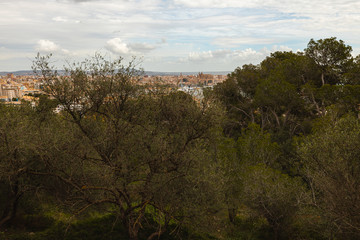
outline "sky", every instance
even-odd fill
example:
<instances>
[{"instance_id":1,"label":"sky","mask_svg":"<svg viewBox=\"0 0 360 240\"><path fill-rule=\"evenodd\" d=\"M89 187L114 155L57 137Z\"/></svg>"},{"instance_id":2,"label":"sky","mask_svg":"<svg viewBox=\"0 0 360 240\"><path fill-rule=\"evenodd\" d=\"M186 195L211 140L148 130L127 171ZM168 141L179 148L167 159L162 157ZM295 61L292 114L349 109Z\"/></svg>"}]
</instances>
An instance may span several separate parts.
<instances>
[{"instance_id":1,"label":"sky","mask_svg":"<svg viewBox=\"0 0 360 240\"><path fill-rule=\"evenodd\" d=\"M258 64L273 51L303 51L311 38L316 40L331 37L336 37L353 47L353 56L360 54L360 0L200 0L22 0L0 0L0 71L29 70L37 53L44 54L53 53L53 64L60 69L69 62L77 62L100 53L109 59L124 58L124 65L134 56L145 71L179 72L231 71L244 64Z\"/></svg>"}]
</instances>

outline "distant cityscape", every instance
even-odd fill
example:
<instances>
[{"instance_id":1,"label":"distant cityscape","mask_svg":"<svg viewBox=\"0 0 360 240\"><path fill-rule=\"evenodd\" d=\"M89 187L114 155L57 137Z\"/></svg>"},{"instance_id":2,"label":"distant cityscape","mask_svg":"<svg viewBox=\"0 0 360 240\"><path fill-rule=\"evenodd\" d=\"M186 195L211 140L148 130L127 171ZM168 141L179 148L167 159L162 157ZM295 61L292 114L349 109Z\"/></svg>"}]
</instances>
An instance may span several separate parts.
<instances>
[{"instance_id":1,"label":"distant cityscape","mask_svg":"<svg viewBox=\"0 0 360 240\"><path fill-rule=\"evenodd\" d=\"M146 71L145 70L144 75L153 76L169 76L192 75L196 75L201 72L164 72L150 71ZM5 76L8 74L13 74L16 76L34 75L34 72L31 70L22 70L20 71L15 71L5 72L7 71L0 72L0 76ZM232 72L230 71L206 71L201 73L215 75L226 75ZM57 72L65 72L60 70L60 71Z\"/></svg>"},{"instance_id":2,"label":"distant cityscape","mask_svg":"<svg viewBox=\"0 0 360 240\"><path fill-rule=\"evenodd\" d=\"M205 88L211 88L215 85L222 82L226 79L228 72L196 73L192 72L184 73L156 72L143 72L145 73L139 77L138 85L155 85L159 84L164 85L168 85L172 88L189 93L195 98L200 99L202 98L203 90ZM29 101L34 105L41 94L46 94L43 90L43 80L36 75L31 71L19 71L14 73L2 72L0 74L0 102L8 104L21 104L22 101Z\"/></svg>"}]
</instances>

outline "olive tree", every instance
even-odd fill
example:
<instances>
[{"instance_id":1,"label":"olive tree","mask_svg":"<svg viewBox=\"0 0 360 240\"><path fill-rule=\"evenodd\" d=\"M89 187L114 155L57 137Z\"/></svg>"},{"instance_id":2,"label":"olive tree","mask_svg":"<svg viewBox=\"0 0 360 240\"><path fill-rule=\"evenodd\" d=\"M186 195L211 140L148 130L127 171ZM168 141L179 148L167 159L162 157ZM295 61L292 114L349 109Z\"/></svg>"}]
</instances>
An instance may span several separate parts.
<instances>
[{"instance_id":1,"label":"olive tree","mask_svg":"<svg viewBox=\"0 0 360 240\"><path fill-rule=\"evenodd\" d=\"M205 200L214 199L217 187L207 178L201 177L212 163L206 151L211 140L211 130L216 126L217 112L209 103L198 104L190 95L180 92L163 92L159 86L148 87L137 84L140 77L135 61L131 61L126 67L122 63L122 58L111 62L96 54L95 57L65 69L65 75L59 75L49 64L49 57L38 56L34 63L34 69L42 74L46 90L63 108L61 115L69 124L71 130L69 137L73 139L70 148L59 151L53 148L43 149L44 156L49 155L47 166L51 166L36 174L52 175L65 182L70 190L67 200L80 212L99 204L114 207L128 232L130 239L137 239L141 227L148 213L158 217L159 228L147 237L150 239L159 237L167 228L171 220L180 223L192 219L193 213L212 205L202 204ZM198 209L190 209L196 205Z\"/></svg>"},{"instance_id":2,"label":"olive tree","mask_svg":"<svg viewBox=\"0 0 360 240\"><path fill-rule=\"evenodd\" d=\"M24 197L35 189L36 185L36 181L33 178L31 181L29 174L29 169L34 165L35 159L35 146L31 140L35 132L34 125L31 120L32 114L32 110L27 106L7 106L3 104L0 104L0 230L15 217L21 201L26 200Z\"/></svg>"}]
</instances>

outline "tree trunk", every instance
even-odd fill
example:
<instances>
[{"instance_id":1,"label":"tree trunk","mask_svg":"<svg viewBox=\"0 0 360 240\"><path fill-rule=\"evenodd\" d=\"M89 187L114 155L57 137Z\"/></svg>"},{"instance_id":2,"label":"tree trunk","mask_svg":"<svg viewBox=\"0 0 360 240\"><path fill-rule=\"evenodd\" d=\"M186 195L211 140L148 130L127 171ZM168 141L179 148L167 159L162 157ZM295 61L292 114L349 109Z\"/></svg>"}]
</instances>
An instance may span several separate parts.
<instances>
[{"instance_id":1,"label":"tree trunk","mask_svg":"<svg viewBox=\"0 0 360 240\"><path fill-rule=\"evenodd\" d=\"M9 190L11 191L10 195L11 195L8 199L8 201L3 212L3 214L0 219L0 229L1 229L3 225L11 220L15 217L17 210L19 201L24 192L22 191L19 192L19 184L17 180L14 185L14 189L13 190Z\"/></svg>"},{"instance_id":2,"label":"tree trunk","mask_svg":"<svg viewBox=\"0 0 360 240\"><path fill-rule=\"evenodd\" d=\"M21 195L22 194L18 195L12 200L8 200L11 202L7 204L7 205L0 220L0 229L2 229L3 225L8 222L12 220L15 216L17 211L18 203Z\"/></svg>"},{"instance_id":3,"label":"tree trunk","mask_svg":"<svg viewBox=\"0 0 360 240\"><path fill-rule=\"evenodd\" d=\"M228 208L228 216L231 223L234 223L236 215L236 208Z\"/></svg>"},{"instance_id":4,"label":"tree trunk","mask_svg":"<svg viewBox=\"0 0 360 240\"><path fill-rule=\"evenodd\" d=\"M134 224L134 225L131 223L129 223L127 227L129 236L129 240L138 240L139 225L138 224Z\"/></svg>"},{"instance_id":5,"label":"tree trunk","mask_svg":"<svg viewBox=\"0 0 360 240\"><path fill-rule=\"evenodd\" d=\"M133 213L128 213L127 217L126 215L125 218L125 225L128 232L129 238L129 240L138 240L138 236L142 220L144 212L143 208L142 210L141 208L138 214L140 215L138 215Z\"/></svg>"},{"instance_id":6,"label":"tree trunk","mask_svg":"<svg viewBox=\"0 0 360 240\"><path fill-rule=\"evenodd\" d=\"M161 229L158 231L151 234L147 239L147 240L151 240L155 238L156 237L160 238L159 237L166 231L166 228L162 228L164 229Z\"/></svg>"}]
</instances>

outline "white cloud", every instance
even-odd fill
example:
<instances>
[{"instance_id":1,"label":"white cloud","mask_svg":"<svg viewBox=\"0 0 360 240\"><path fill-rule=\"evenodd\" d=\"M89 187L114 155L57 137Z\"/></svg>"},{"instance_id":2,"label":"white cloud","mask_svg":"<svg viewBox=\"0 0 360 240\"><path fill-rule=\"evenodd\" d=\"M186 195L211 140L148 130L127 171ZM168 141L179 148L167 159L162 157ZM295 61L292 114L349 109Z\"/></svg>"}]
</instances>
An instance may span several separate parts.
<instances>
[{"instance_id":1,"label":"white cloud","mask_svg":"<svg viewBox=\"0 0 360 240\"><path fill-rule=\"evenodd\" d=\"M244 49L223 49L204 51L192 51L185 57L178 58L179 61L162 59L163 64L159 64L159 68L152 68L153 70L157 70L161 71L161 67L165 67L171 71L195 71L193 72L202 71L230 71L234 69L239 66L246 64L257 64L264 60L266 56L269 56L272 51L265 48L257 50L250 48ZM145 69L148 69L148 65L153 63L146 61L144 65Z\"/></svg>"},{"instance_id":2,"label":"white cloud","mask_svg":"<svg viewBox=\"0 0 360 240\"><path fill-rule=\"evenodd\" d=\"M270 44L274 42L274 39L265 38L245 37L218 37L220 38L216 38L211 42L215 45L220 46L232 47L236 47L240 45L246 45L253 44L262 45L266 45Z\"/></svg>"},{"instance_id":3,"label":"white cloud","mask_svg":"<svg viewBox=\"0 0 360 240\"><path fill-rule=\"evenodd\" d=\"M151 44L145 43L133 42L135 43L127 43L122 40L123 39L118 38L115 38L108 40L105 46L105 48L111 52L116 54L127 55L131 54L134 55L144 54L156 48L156 46Z\"/></svg>"},{"instance_id":4,"label":"white cloud","mask_svg":"<svg viewBox=\"0 0 360 240\"><path fill-rule=\"evenodd\" d=\"M78 57L84 58L105 48L114 53L124 55L143 55L160 59L170 59L174 62L180 58L191 64L183 66L191 68L199 67L209 69L217 67L232 69L234 64L239 64L248 59L258 59L267 54L261 48L267 47L269 52L273 50L271 46L278 45L277 49L287 50L286 46L293 49L304 49L310 38L318 39L335 36L344 41L355 49L360 49L360 29L358 25L360 18L360 1L355 0L249 0L86 0L0 0L0 31L7 34L0 35L0 43L8 49L8 56L34 54L34 42L36 51L60 53L67 56L71 53L63 47L70 49L72 54L76 51ZM148 67L152 69L156 65L164 68L168 65L149 60ZM29 66L19 66L22 70L30 67ZM16 65L21 61L15 61L11 63Z\"/></svg>"},{"instance_id":5,"label":"white cloud","mask_svg":"<svg viewBox=\"0 0 360 240\"><path fill-rule=\"evenodd\" d=\"M58 16L51 19L54 21L57 22L68 22L68 19L64 17Z\"/></svg>"},{"instance_id":6,"label":"white cloud","mask_svg":"<svg viewBox=\"0 0 360 240\"><path fill-rule=\"evenodd\" d=\"M231 57L235 59L247 60L247 61L251 62L255 60L255 61L262 60L265 56L269 54L267 51L256 51L250 48L248 48L244 50L237 50L233 51Z\"/></svg>"},{"instance_id":7,"label":"white cloud","mask_svg":"<svg viewBox=\"0 0 360 240\"><path fill-rule=\"evenodd\" d=\"M66 49L61 48L59 45L49 40L43 39L42 39L37 42L35 49L35 50L42 53L55 53L59 54L70 55L70 51Z\"/></svg>"},{"instance_id":8,"label":"white cloud","mask_svg":"<svg viewBox=\"0 0 360 240\"><path fill-rule=\"evenodd\" d=\"M42 52L50 53L57 52L61 49L60 46L49 40L45 40L43 39L38 41L36 48L37 51Z\"/></svg>"},{"instance_id":9,"label":"white cloud","mask_svg":"<svg viewBox=\"0 0 360 240\"><path fill-rule=\"evenodd\" d=\"M187 58L187 60L192 61L196 61L200 62L201 61L216 60L221 61L225 58L227 58L230 56L234 55L235 51L228 50L224 49L218 49L218 50L198 52L190 52Z\"/></svg>"},{"instance_id":10,"label":"white cloud","mask_svg":"<svg viewBox=\"0 0 360 240\"><path fill-rule=\"evenodd\" d=\"M213 58L213 56L212 51L207 51L203 52L190 52L188 58L189 61L205 61Z\"/></svg>"},{"instance_id":11,"label":"white cloud","mask_svg":"<svg viewBox=\"0 0 360 240\"><path fill-rule=\"evenodd\" d=\"M228 1L218 0L196 0L198 1L190 0L173 0L173 3L176 5L181 5L192 8L216 8L235 7L241 7L249 5L246 3L249 1L226 0Z\"/></svg>"},{"instance_id":12,"label":"white cloud","mask_svg":"<svg viewBox=\"0 0 360 240\"><path fill-rule=\"evenodd\" d=\"M274 45L271 50L271 52L280 51L293 51L290 47L282 45L278 46L279 45ZM298 52L301 50L297 49L296 52Z\"/></svg>"},{"instance_id":13,"label":"white cloud","mask_svg":"<svg viewBox=\"0 0 360 240\"><path fill-rule=\"evenodd\" d=\"M339 13L343 12L350 13L357 13L360 6L360 2L356 0L349 0L345 1L337 0L325 0L321 1L305 0L298 1L290 0L228 0L196 0L198 1L190 0L172 0L173 4L177 6L183 7L194 8L253 8L262 9L266 8L271 9L275 9L279 10L283 12L292 13L312 14L316 13L320 14Z\"/></svg>"},{"instance_id":14,"label":"white cloud","mask_svg":"<svg viewBox=\"0 0 360 240\"><path fill-rule=\"evenodd\" d=\"M153 45L146 43L129 43L128 45L130 49L134 51L134 52L145 53L155 49L156 47Z\"/></svg>"},{"instance_id":15,"label":"white cloud","mask_svg":"<svg viewBox=\"0 0 360 240\"><path fill-rule=\"evenodd\" d=\"M108 40L105 47L108 50L116 54L125 54L125 55L130 53L130 50L127 44L123 42L120 38L115 38Z\"/></svg>"},{"instance_id":16,"label":"white cloud","mask_svg":"<svg viewBox=\"0 0 360 240\"><path fill-rule=\"evenodd\" d=\"M238 50L229 50L223 49L211 51L195 52L190 52L187 58L188 61L193 62L199 62L212 61L225 62L241 60L252 62L250 61L257 61L261 60L272 52L266 49L260 50L262 51L257 51L250 48L246 48L248 49L241 50L237 49ZM275 51L280 48L275 46L273 49ZM182 59L183 62L186 59ZM289 48L285 47L287 48L285 49L291 49Z\"/></svg>"},{"instance_id":17,"label":"white cloud","mask_svg":"<svg viewBox=\"0 0 360 240\"><path fill-rule=\"evenodd\" d=\"M258 64L273 52L278 51L291 51L292 49L286 46L274 46L270 49L264 48L259 50L255 50L251 48L230 50L231 49L222 49L206 51L196 52L190 52L187 57L181 58L179 59L178 68L184 66L192 71L196 71L200 70L205 71L228 71L234 69L239 66L246 64Z\"/></svg>"}]
</instances>

